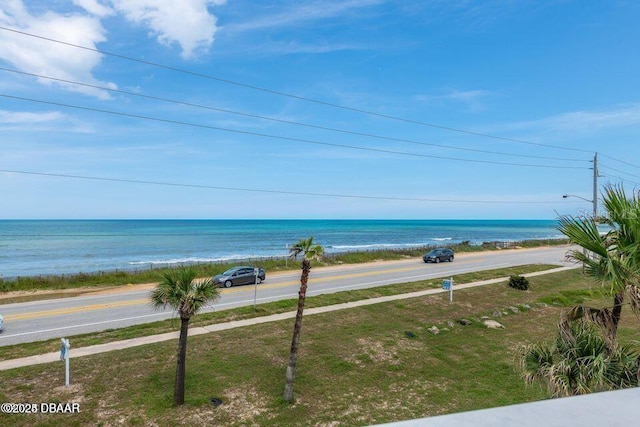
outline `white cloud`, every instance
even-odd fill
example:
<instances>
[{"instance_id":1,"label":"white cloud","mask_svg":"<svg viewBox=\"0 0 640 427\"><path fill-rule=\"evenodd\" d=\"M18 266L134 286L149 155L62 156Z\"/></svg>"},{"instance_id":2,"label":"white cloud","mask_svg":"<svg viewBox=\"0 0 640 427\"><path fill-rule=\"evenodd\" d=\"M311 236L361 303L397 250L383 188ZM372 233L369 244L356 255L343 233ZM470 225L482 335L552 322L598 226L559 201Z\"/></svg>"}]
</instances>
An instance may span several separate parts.
<instances>
[{"instance_id":1,"label":"white cloud","mask_svg":"<svg viewBox=\"0 0 640 427\"><path fill-rule=\"evenodd\" d=\"M0 123L5 124L28 124L50 122L57 121L65 117L62 113L56 112L35 113L29 112L20 112L0 110Z\"/></svg>"},{"instance_id":2,"label":"white cloud","mask_svg":"<svg viewBox=\"0 0 640 427\"><path fill-rule=\"evenodd\" d=\"M348 42L335 42L324 41L320 43L309 43L294 41L281 42L271 41L269 43L261 44L257 43L246 47L244 51L249 54L256 56L261 55L265 56L276 55L303 54L322 54L343 51L352 51L373 50L372 46L368 44L363 44Z\"/></svg>"},{"instance_id":3,"label":"white cloud","mask_svg":"<svg viewBox=\"0 0 640 427\"><path fill-rule=\"evenodd\" d=\"M22 71L68 80L115 88L115 84L98 80L93 77L92 70L100 63L101 55L95 52L83 50L12 32L0 31L0 57ZM106 40L105 32L99 20L95 18L78 14L60 14L49 11L41 15L32 15L20 0L11 0L1 6L0 23L17 30L40 35L70 43L95 48L96 44ZM71 91L87 94L105 99L109 98L108 92L101 90L64 83L55 83L41 78L40 83L48 85L60 85Z\"/></svg>"},{"instance_id":4,"label":"white cloud","mask_svg":"<svg viewBox=\"0 0 640 427\"><path fill-rule=\"evenodd\" d=\"M633 105L621 106L610 110L598 111L581 111L569 112L537 120L516 122L502 126L502 130L537 130L566 133L592 133L604 129L617 128L640 125L640 104L631 104Z\"/></svg>"},{"instance_id":5,"label":"white cloud","mask_svg":"<svg viewBox=\"0 0 640 427\"><path fill-rule=\"evenodd\" d=\"M92 15L100 17L105 17L113 15L115 12L109 7L105 5L101 4L96 0L73 0L73 3L82 8Z\"/></svg>"},{"instance_id":6,"label":"white cloud","mask_svg":"<svg viewBox=\"0 0 640 427\"><path fill-rule=\"evenodd\" d=\"M21 132L38 130L41 131L61 131L79 133L94 133L95 131L92 124L73 116L55 111L43 112L36 112L16 111L0 110L0 123L3 131L8 131Z\"/></svg>"},{"instance_id":7,"label":"white cloud","mask_svg":"<svg viewBox=\"0 0 640 427\"><path fill-rule=\"evenodd\" d=\"M452 101L462 103L466 105L473 110L479 110L483 108L482 101L485 98L491 95L491 92L484 90L473 90L467 91L451 90L451 91L438 95L427 95L421 94L414 97L418 102L433 103L438 103L444 101Z\"/></svg>"},{"instance_id":8,"label":"white cloud","mask_svg":"<svg viewBox=\"0 0 640 427\"><path fill-rule=\"evenodd\" d=\"M214 36L218 29L216 17L208 13L208 7L225 4L227 0L110 0L114 8L132 22L149 26L152 35L156 36L159 42L166 45L177 43L181 46L183 58L192 58L197 51L206 50L210 47L214 40Z\"/></svg>"},{"instance_id":9,"label":"white cloud","mask_svg":"<svg viewBox=\"0 0 640 427\"><path fill-rule=\"evenodd\" d=\"M227 26L224 28L232 32L238 32L251 31L286 26L304 24L305 22L328 19L350 13L356 10L380 4L386 2L386 0L355 0L331 1L321 0L323 1L301 2L294 2L293 6L281 13L263 15L257 19L240 24Z\"/></svg>"},{"instance_id":10,"label":"white cloud","mask_svg":"<svg viewBox=\"0 0 640 427\"><path fill-rule=\"evenodd\" d=\"M192 58L197 52L206 51L212 44L217 30L216 17L208 12L208 7L225 4L226 0L70 0L41 5L37 12L29 9L28 4L20 0L3 0L0 4L0 25L31 34L39 35L71 44L96 49L98 44L107 41L107 33L100 20L120 13L130 22L148 27L159 42L166 45L179 44L184 58ZM0 31L0 60L5 60L20 71L98 86L117 88L115 83L98 80L92 75L102 58L100 53L65 45L10 31ZM62 87L67 90L106 99L111 97L108 91L43 79L38 79L41 84Z\"/></svg>"}]
</instances>

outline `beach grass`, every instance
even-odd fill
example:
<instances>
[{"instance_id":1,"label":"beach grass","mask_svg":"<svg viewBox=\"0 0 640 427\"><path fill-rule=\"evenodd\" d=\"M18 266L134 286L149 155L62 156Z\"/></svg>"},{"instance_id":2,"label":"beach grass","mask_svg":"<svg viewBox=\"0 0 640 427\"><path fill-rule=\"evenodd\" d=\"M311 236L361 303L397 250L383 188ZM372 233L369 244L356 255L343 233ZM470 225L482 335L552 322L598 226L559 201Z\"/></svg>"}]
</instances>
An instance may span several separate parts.
<instances>
[{"instance_id":1,"label":"beach grass","mask_svg":"<svg viewBox=\"0 0 640 427\"><path fill-rule=\"evenodd\" d=\"M130 271L102 271L90 273L82 273L58 275L41 275L23 276L12 278L0 278L0 293L16 291L55 290L104 287L157 282L159 277L176 266L172 267L158 268ZM398 260L421 257L428 248L417 248L395 249L329 254L321 261L314 265L323 266L364 263L375 261ZM224 263L196 264L192 265L199 277L213 276L242 263L249 263L254 266L263 268L269 272L281 271L295 269L293 261L282 258L268 258L246 261L240 261ZM480 245L471 245L468 241L448 246L453 248L456 252L473 252L499 249L495 243L487 243ZM535 247L568 244L568 239L546 239L517 242L517 247Z\"/></svg>"},{"instance_id":2,"label":"beach grass","mask_svg":"<svg viewBox=\"0 0 640 427\"><path fill-rule=\"evenodd\" d=\"M587 304L602 306L610 304L609 298L588 290L592 282L574 270L530 278L531 289L525 292L510 288L504 283L459 291L452 304L444 293L305 317L301 339L294 405L283 402L282 393L293 320L282 321L191 337L187 361L186 404L178 408L171 407L177 342L166 342L72 360L72 386L65 389L63 363L53 363L0 372L0 400L4 402L80 402L80 414L0 415L0 424L18 426L53 425L220 425L231 426L366 425L540 400L548 397L542 387L526 386L514 368L514 351L523 343L553 339L562 305L540 304L571 292L578 292ZM637 319L625 308L619 339L629 342L640 337ZM495 318L506 328L495 330L483 328L479 321L484 314ZM210 404L210 398L219 398L223 403L215 408ZM462 318L473 320L471 325L463 326L456 322ZM442 330L437 336L427 330L434 325ZM520 307L518 314L510 311L508 307Z\"/></svg>"}]
</instances>

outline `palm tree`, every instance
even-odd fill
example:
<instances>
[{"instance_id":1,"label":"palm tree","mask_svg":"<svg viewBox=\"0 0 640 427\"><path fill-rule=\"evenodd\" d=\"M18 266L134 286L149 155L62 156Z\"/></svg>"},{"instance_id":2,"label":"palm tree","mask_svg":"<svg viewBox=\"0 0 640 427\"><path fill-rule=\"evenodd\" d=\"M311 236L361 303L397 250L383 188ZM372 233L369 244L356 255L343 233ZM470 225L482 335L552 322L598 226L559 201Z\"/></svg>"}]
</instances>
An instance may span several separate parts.
<instances>
[{"instance_id":1,"label":"palm tree","mask_svg":"<svg viewBox=\"0 0 640 427\"><path fill-rule=\"evenodd\" d=\"M518 354L518 363L524 379L527 384L538 382L545 384L551 397L563 397L638 386L637 370L638 366L638 354L629 346L611 346L598 328L584 318L559 328L555 343L531 344L520 348Z\"/></svg>"},{"instance_id":2,"label":"palm tree","mask_svg":"<svg viewBox=\"0 0 640 427\"><path fill-rule=\"evenodd\" d=\"M192 269L183 267L162 274L163 279L151 293L152 305L156 308L165 308L168 304L176 311L180 318L181 324L177 357L177 364L174 391L174 404L178 406L184 404L186 363L186 356L188 329L190 319L208 304L215 301L219 298L220 290L212 284L211 280L196 280L196 272Z\"/></svg>"},{"instance_id":3,"label":"palm tree","mask_svg":"<svg viewBox=\"0 0 640 427\"><path fill-rule=\"evenodd\" d=\"M583 317L593 320L607 331L607 338L610 343L615 342L625 296L629 298L630 305L636 313L640 313L640 296L638 286L640 282L640 201L634 193L633 198L627 198L623 188L619 186L608 186L603 196L603 203L607 213L607 218L578 218L567 216L561 218L559 230L569 238L571 242L580 246L594 255L589 255L579 250L571 250L569 256L585 265L585 272L601 283L614 297L612 308L597 309L581 306L576 307L567 314L565 320L572 320ZM602 235L598 228L598 223L606 223L611 229Z\"/></svg>"},{"instance_id":4,"label":"palm tree","mask_svg":"<svg viewBox=\"0 0 640 427\"><path fill-rule=\"evenodd\" d=\"M286 372L286 379L284 393L284 399L288 402L293 402L293 383L295 378L298 353L298 346L302 323L303 312L306 295L308 279L311 267L311 261L316 260L321 258L325 249L321 246L313 243L313 236L307 239L303 239L291 246L289 253L291 257L295 259L300 253L303 256L301 265L302 271L300 281L300 285L298 305L291 347L289 360Z\"/></svg>"}]
</instances>

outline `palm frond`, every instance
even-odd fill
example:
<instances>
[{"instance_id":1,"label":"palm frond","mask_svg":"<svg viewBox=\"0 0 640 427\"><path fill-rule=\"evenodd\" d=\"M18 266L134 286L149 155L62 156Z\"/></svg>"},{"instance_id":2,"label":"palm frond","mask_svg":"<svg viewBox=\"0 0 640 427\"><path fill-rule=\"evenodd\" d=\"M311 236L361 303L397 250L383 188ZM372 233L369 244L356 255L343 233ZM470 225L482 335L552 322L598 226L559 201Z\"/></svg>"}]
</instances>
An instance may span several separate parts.
<instances>
[{"instance_id":1,"label":"palm frond","mask_svg":"<svg viewBox=\"0 0 640 427\"><path fill-rule=\"evenodd\" d=\"M638 200L635 194L630 198L629 198L621 185L612 185L610 184L605 187L605 193L603 199L603 205L607 212L607 216L613 224L623 225L628 224L630 225L629 220L635 221L637 223L638 218L633 215L637 208L638 204Z\"/></svg>"},{"instance_id":2,"label":"palm frond","mask_svg":"<svg viewBox=\"0 0 640 427\"><path fill-rule=\"evenodd\" d=\"M627 298L629 302L633 312L638 316L640 316L640 288L635 284L628 284L626 288L626 292Z\"/></svg>"},{"instance_id":3,"label":"palm frond","mask_svg":"<svg viewBox=\"0 0 640 427\"><path fill-rule=\"evenodd\" d=\"M290 257L295 258L300 255L303 255L304 258L308 260L316 260L321 258L324 254L324 248L320 245L314 244L312 236L306 239L302 239L291 246L289 252Z\"/></svg>"},{"instance_id":4,"label":"palm frond","mask_svg":"<svg viewBox=\"0 0 640 427\"><path fill-rule=\"evenodd\" d=\"M588 253L578 250L571 250L569 257L584 264L586 272L600 282L609 286L610 292L614 294L624 290L629 284L640 283L640 200L636 194L628 198L622 185L610 185L605 188L602 199L603 205L607 212L607 223L611 228L607 233L601 234L598 228L598 221L593 218L577 218L570 216L565 216L560 218L558 229L574 243L585 249Z\"/></svg>"},{"instance_id":5,"label":"palm frond","mask_svg":"<svg viewBox=\"0 0 640 427\"><path fill-rule=\"evenodd\" d=\"M599 326L605 332L604 337L608 348L613 348L615 341L615 334L616 326L611 311L606 308L594 308L581 305L572 307L569 311L561 313L561 321L559 325L559 333L564 341L572 344L576 344L575 340L579 338L592 340L595 334L577 334L574 326L577 320L586 320ZM584 346L577 348L584 348Z\"/></svg>"},{"instance_id":6,"label":"palm frond","mask_svg":"<svg viewBox=\"0 0 640 427\"><path fill-rule=\"evenodd\" d=\"M162 275L162 280L151 293L151 299L152 305L156 308L163 308L170 306L177 311L180 317L188 319L202 309L206 304L211 303L219 299L220 294L220 290L212 284L210 279L206 280L196 280L196 273L193 269L184 267L167 272Z\"/></svg>"},{"instance_id":7,"label":"palm frond","mask_svg":"<svg viewBox=\"0 0 640 427\"><path fill-rule=\"evenodd\" d=\"M574 243L589 251L601 256L606 256L607 250L604 244L604 240L598 229L596 221L592 218L576 218L572 216L564 216L559 219L558 230L565 235Z\"/></svg>"}]
</instances>

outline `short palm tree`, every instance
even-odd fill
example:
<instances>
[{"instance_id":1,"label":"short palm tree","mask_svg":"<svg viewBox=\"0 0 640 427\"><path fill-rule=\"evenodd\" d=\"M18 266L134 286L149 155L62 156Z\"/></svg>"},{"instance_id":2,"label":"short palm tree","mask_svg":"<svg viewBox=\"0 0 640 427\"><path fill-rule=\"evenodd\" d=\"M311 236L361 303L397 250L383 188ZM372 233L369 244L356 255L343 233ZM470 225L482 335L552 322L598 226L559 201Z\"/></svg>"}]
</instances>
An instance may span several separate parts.
<instances>
[{"instance_id":1,"label":"short palm tree","mask_svg":"<svg viewBox=\"0 0 640 427\"><path fill-rule=\"evenodd\" d=\"M637 370L638 366L638 354L629 346L611 345L594 324L586 319L567 323L559 328L555 343L532 344L522 347L518 353L518 364L526 383L540 382L545 385L551 397L563 397L638 386Z\"/></svg>"},{"instance_id":2,"label":"short palm tree","mask_svg":"<svg viewBox=\"0 0 640 427\"><path fill-rule=\"evenodd\" d=\"M163 279L151 293L152 305L156 308L165 308L168 304L176 311L181 320L181 324L177 357L177 364L174 391L174 404L178 406L184 404L186 364L186 356L188 329L190 319L207 305L216 301L219 297L219 289L212 284L211 280L196 280L196 272L192 269L183 267L162 274Z\"/></svg>"},{"instance_id":3,"label":"short palm tree","mask_svg":"<svg viewBox=\"0 0 640 427\"><path fill-rule=\"evenodd\" d=\"M298 356L298 347L302 323L302 319L306 294L309 275L311 267L311 261L320 259L324 253L324 247L313 243L313 236L307 239L303 239L291 246L289 253L291 257L295 259L298 255L302 255L302 261L301 265L302 271L300 281L300 285L298 305L291 347L289 360L286 372L286 379L284 393L284 400L288 402L293 402L293 385L296 373L297 360Z\"/></svg>"},{"instance_id":4,"label":"short palm tree","mask_svg":"<svg viewBox=\"0 0 640 427\"><path fill-rule=\"evenodd\" d=\"M570 251L570 257L584 264L586 273L593 277L614 296L612 308L597 309L579 306L568 313L566 319L570 320L585 317L595 321L607 331L607 338L611 343L615 342L623 304L626 296L635 312L640 312L640 295L638 286L640 282L640 200L635 195L629 199L621 186L608 186L603 195L603 203L607 213L606 218L578 218L567 216L560 219L559 230L573 242L592 254L585 253L581 250ZM598 227L598 223L606 223L611 229L602 235Z\"/></svg>"}]
</instances>

